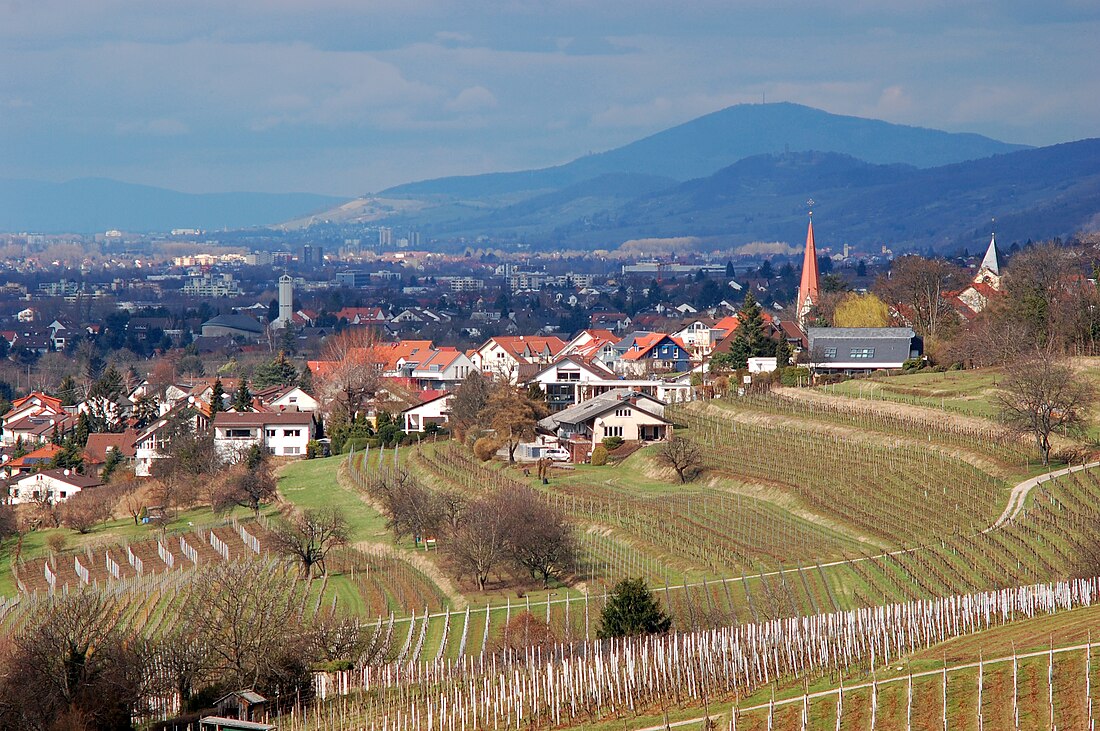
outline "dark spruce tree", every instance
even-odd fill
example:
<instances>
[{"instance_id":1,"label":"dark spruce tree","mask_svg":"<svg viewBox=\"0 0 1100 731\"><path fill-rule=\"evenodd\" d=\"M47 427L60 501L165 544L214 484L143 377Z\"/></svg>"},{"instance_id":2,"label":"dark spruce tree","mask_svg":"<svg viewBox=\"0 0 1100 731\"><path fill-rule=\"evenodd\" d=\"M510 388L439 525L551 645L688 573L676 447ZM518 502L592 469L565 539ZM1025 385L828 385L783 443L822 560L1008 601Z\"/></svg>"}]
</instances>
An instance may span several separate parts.
<instances>
[{"instance_id":1,"label":"dark spruce tree","mask_svg":"<svg viewBox=\"0 0 1100 731\"><path fill-rule=\"evenodd\" d=\"M251 395L247 378L242 377L236 391L231 405L234 410L238 412L244 412L251 411Z\"/></svg>"},{"instance_id":2,"label":"dark spruce tree","mask_svg":"<svg viewBox=\"0 0 1100 731\"><path fill-rule=\"evenodd\" d=\"M641 578L622 580L614 588L602 612L598 629L598 637L602 639L666 633L671 629L672 620L661 608L657 600Z\"/></svg>"},{"instance_id":3,"label":"dark spruce tree","mask_svg":"<svg viewBox=\"0 0 1100 731\"><path fill-rule=\"evenodd\" d=\"M212 387L211 400L211 414L223 411L225 407L223 398L225 394L223 385L219 377L216 376Z\"/></svg>"},{"instance_id":4,"label":"dark spruce tree","mask_svg":"<svg viewBox=\"0 0 1100 731\"><path fill-rule=\"evenodd\" d=\"M738 369L747 368L749 358L771 356L776 354L775 345L766 332L761 308L752 293L748 292L738 316L739 323L729 351L730 368Z\"/></svg>"}]
</instances>

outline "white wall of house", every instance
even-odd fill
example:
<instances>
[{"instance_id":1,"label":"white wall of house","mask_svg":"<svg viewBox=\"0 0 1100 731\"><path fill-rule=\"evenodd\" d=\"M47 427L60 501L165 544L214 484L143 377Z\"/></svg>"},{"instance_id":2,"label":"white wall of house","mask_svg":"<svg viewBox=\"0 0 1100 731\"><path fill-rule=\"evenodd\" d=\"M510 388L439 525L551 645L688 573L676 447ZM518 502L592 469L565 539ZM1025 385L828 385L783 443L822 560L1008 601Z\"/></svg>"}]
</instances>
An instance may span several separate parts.
<instances>
[{"instance_id":1,"label":"white wall of house","mask_svg":"<svg viewBox=\"0 0 1100 731\"><path fill-rule=\"evenodd\" d=\"M237 461L245 451L253 445L259 444L270 454L277 456L304 456L311 436L311 427L307 424L292 424L273 423L260 426L237 425L216 426L214 432L214 442L215 448L223 459Z\"/></svg>"},{"instance_id":2,"label":"white wall of house","mask_svg":"<svg viewBox=\"0 0 1100 731\"><path fill-rule=\"evenodd\" d=\"M305 455L307 446L311 437L309 425L290 425L279 424L275 425L264 425L264 445L269 453L278 456L292 456L299 457Z\"/></svg>"},{"instance_id":3,"label":"white wall of house","mask_svg":"<svg viewBox=\"0 0 1100 731\"><path fill-rule=\"evenodd\" d=\"M404 421L404 431L408 433L424 431L428 424L435 423L443 426L448 423L452 396L447 395L403 411Z\"/></svg>"},{"instance_id":4,"label":"white wall of house","mask_svg":"<svg viewBox=\"0 0 1100 731\"><path fill-rule=\"evenodd\" d=\"M619 437L628 441L655 441L664 439L671 430L665 422L649 415L628 403L625 403L593 420L593 439L598 442L607 437Z\"/></svg>"},{"instance_id":5,"label":"white wall of house","mask_svg":"<svg viewBox=\"0 0 1100 731\"><path fill-rule=\"evenodd\" d=\"M81 491L82 487L70 484L62 480L43 473L37 473L16 481L10 487L10 504L20 504L33 502L42 495L48 495L51 503L55 504L64 500Z\"/></svg>"},{"instance_id":6,"label":"white wall of house","mask_svg":"<svg viewBox=\"0 0 1100 731\"><path fill-rule=\"evenodd\" d=\"M319 406L319 402L314 398L300 388L294 388L284 394L279 398L272 401L270 405L273 408L283 408L290 409L295 408L299 411L308 412L313 412L318 410Z\"/></svg>"}]
</instances>

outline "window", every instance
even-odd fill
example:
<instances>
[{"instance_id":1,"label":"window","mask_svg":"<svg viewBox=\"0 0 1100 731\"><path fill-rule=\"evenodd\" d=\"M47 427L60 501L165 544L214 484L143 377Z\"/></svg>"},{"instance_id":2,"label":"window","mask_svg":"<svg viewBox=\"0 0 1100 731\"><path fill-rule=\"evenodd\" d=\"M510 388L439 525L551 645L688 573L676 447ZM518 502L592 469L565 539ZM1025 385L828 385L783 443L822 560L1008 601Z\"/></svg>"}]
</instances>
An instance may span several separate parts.
<instances>
[{"instance_id":1,"label":"window","mask_svg":"<svg viewBox=\"0 0 1100 731\"><path fill-rule=\"evenodd\" d=\"M284 429L283 433L284 437L298 437L302 434L300 429Z\"/></svg>"},{"instance_id":2,"label":"window","mask_svg":"<svg viewBox=\"0 0 1100 731\"><path fill-rule=\"evenodd\" d=\"M616 417L630 417L632 413L630 408L621 408L617 409L615 413Z\"/></svg>"},{"instance_id":3,"label":"window","mask_svg":"<svg viewBox=\"0 0 1100 731\"><path fill-rule=\"evenodd\" d=\"M866 359L873 358L875 350L874 348L852 348L850 351L850 358L857 359Z\"/></svg>"},{"instance_id":4,"label":"window","mask_svg":"<svg viewBox=\"0 0 1100 731\"><path fill-rule=\"evenodd\" d=\"M276 436L276 430L272 429L267 429L265 433L267 438L275 438Z\"/></svg>"},{"instance_id":5,"label":"window","mask_svg":"<svg viewBox=\"0 0 1100 731\"><path fill-rule=\"evenodd\" d=\"M296 455L300 454L300 447L287 447L283 450L285 455Z\"/></svg>"},{"instance_id":6,"label":"window","mask_svg":"<svg viewBox=\"0 0 1100 731\"><path fill-rule=\"evenodd\" d=\"M623 437L623 426L603 426L604 437Z\"/></svg>"},{"instance_id":7,"label":"window","mask_svg":"<svg viewBox=\"0 0 1100 731\"><path fill-rule=\"evenodd\" d=\"M254 436L251 429L227 429L225 433L227 438L249 438Z\"/></svg>"},{"instance_id":8,"label":"window","mask_svg":"<svg viewBox=\"0 0 1100 731\"><path fill-rule=\"evenodd\" d=\"M59 495L60 499L65 499L67 496L67 491L60 491Z\"/></svg>"},{"instance_id":9,"label":"window","mask_svg":"<svg viewBox=\"0 0 1100 731\"><path fill-rule=\"evenodd\" d=\"M824 351L824 356L827 358L835 358L837 354L837 347L827 347Z\"/></svg>"},{"instance_id":10,"label":"window","mask_svg":"<svg viewBox=\"0 0 1100 731\"><path fill-rule=\"evenodd\" d=\"M297 402L297 398L296 396L293 396L289 397L289 403L291 403L293 404Z\"/></svg>"}]
</instances>

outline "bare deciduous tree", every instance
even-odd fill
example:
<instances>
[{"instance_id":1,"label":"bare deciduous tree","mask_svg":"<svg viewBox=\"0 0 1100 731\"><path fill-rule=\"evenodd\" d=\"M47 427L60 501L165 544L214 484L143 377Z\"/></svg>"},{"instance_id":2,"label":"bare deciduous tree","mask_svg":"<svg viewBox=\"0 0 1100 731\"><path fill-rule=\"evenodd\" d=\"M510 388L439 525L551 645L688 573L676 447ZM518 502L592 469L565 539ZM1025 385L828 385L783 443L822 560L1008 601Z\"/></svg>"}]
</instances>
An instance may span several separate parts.
<instances>
[{"instance_id":1,"label":"bare deciduous tree","mask_svg":"<svg viewBox=\"0 0 1100 731\"><path fill-rule=\"evenodd\" d=\"M700 472L703 466L702 453L695 444L679 436L675 436L660 446L656 456L659 463L672 469L676 472L682 484L689 482Z\"/></svg>"},{"instance_id":2,"label":"bare deciduous tree","mask_svg":"<svg viewBox=\"0 0 1100 731\"><path fill-rule=\"evenodd\" d=\"M491 417L490 425L495 431L497 441L507 447L510 461L515 462L515 450L521 442L535 438L536 423L548 413L545 402L531 400L526 391L502 383L493 393L484 409Z\"/></svg>"},{"instance_id":3,"label":"bare deciduous tree","mask_svg":"<svg viewBox=\"0 0 1100 731\"><path fill-rule=\"evenodd\" d=\"M14 638L2 662L4 671L0 673L0 728L24 729L131 728L131 715L140 710L141 699L146 697L147 660L139 642L128 642L116 628L116 615L109 595L90 589L52 598L44 611L29 629Z\"/></svg>"},{"instance_id":4,"label":"bare deciduous tree","mask_svg":"<svg viewBox=\"0 0 1100 731\"><path fill-rule=\"evenodd\" d=\"M916 332L924 337L934 340L943 336L946 325L958 321L948 298L949 293L959 288L963 280L960 269L942 259L926 259L917 255L906 255L895 260L887 277L880 277L874 287L876 293L886 302L906 314Z\"/></svg>"},{"instance_id":5,"label":"bare deciduous tree","mask_svg":"<svg viewBox=\"0 0 1100 731\"><path fill-rule=\"evenodd\" d=\"M518 566L528 571L533 578L540 578L545 589L552 577L559 577L576 565L577 548L572 525L562 511L548 504L535 492L528 487L500 490L493 498L502 502L501 516L504 521L506 543L512 558Z\"/></svg>"},{"instance_id":6,"label":"bare deciduous tree","mask_svg":"<svg viewBox=\"0 0 1100 731\"><path fill-rule=\"evenodd\" d=\"M420 484L404 469L385 474L371 485L371 495L380 502L388 518L387 526L393 533L395 541L410 535L419 538L435 532L444 516L445 508L437 494Z\"/></svg>"},{"instance_id":7,"label":"bare deciduous tree","mask_svg":"<svg viewBox=\"0 0 1100 731\"><path fill-rule=\"evenodd\" d=\"M342 331L326 340L321 360L325 365L315 376L317 391L321 401L334 423L351 422L377 394L381 383L382 370L386 361L375 331L365 328Z\"/></svg>"},{"instance_id":8,"label":"bare deciduous tree","mask_svg":"<svg viewBox=\"0 0 1100 731\"><path fill-rule=\"evenodd\" d=\"M88 533L98 524L111 518L111 506L108 495L100 492L101 488L90 488L81 491L65 500L60 506L61 520L65 526L82 534Z\"/></svg>"},{"instance_id":9,"label":"bare deciduous tree","mask_svg":"<svg viewBox=\"0 0 1100 731\"><path fill-rule=\"evenodd\" d=\"M445 547L448 561L459 577L471 576L480 590L484 590L491 574L508 556L505 525L503 514L503 502L490 494L471 503L466 515L457 528L450 533Z\"/></svg>"},{"instance_id":10,"label":"bare deciduous tree","mask_svg":"<svg viewBox=\"0 0 1100 731\"><path fill-rule=\"evenodd\" d=\"M456 436L463 438L472 429L480 425L480 417L493 391L493 385L491 380L483 375L480 371L473 370L456 390L451 403L450 425Z\"/></svg>"},{"instance_id":11,"label":"bare deciduous tree","mask_svg":"<svg viewBox=\"0 0 1100 731\"><path fill-rule=\"evenodd\" d=\"M1057 430L1078 433L1086 423L1088 410L1096 400L1095 391L1086 379L1077 377L1070 365L1047 354L1037 353L1027 359L1015 364L1002 384L998 399L1002 417L1007 425L1019 433L1031 436L1035 439L1043 464L1048 464L1051 448L1051 435Z\"/></svg>"},{"instance_id":12,"label":"bare deciduous tree","mask_svg":"<svg viewBox=\"0 0 1100 731\"><path fill-rule=\"evenodd\" d=\"M276 551L297 563L304 579L313 579L314 568L322 574L326 573L326 558L333 549L348 544L348 524L342 512L334 508L317 508L297 513L277 526L274 531L273 542Z\"/></svg>"}]
</instances>

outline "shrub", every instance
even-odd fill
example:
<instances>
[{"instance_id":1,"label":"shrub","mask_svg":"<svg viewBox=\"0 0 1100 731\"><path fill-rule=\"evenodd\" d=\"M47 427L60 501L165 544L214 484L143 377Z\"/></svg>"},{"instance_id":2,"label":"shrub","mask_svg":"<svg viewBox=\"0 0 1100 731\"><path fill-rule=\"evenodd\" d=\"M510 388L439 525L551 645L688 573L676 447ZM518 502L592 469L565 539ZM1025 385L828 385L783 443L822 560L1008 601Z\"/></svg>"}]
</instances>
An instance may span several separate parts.
<instances>
[{"instance_id":1,"label":"shrub","mask_svg":"<svg viewBox=\"0 0 1100 731\"><path fill-rule=\"evenodd\" d=\"M346 439L343 443L341 452L345 453L353 451L360 452L369 444L374 447L377 447L377 441L366 437L354 437Z\"/></svg>"},{"instance_id":2,"label":"shrub","mask_svg":"<svg viewBox=\"0 0 1100 731\"><path fill-rule=\"evenodd\" d=\"M949 370L954 371L964 370L964 364L960 361L956 361L950 365Z\"/></svg>"},{"instance_id":3,"label":"shrub","mask_svg":"<svg viewBox=\"0 0 1100 731\"><path fill-rule=\"evenodd\" d=\"M606 465L608 457L608 449L602 444L594 446L590 460L590 464L594 466L602 466Z\"/></svg>"},{"instance_id":4,"label":"shrub","mask_svg":"<svg viewBox=\"0 0 1100 731\"><path fill-rule=\"evenodd\" d=\"M783 368L780 373L780 381L783 386L789 386L808 385L810 381L810 373L808 368L792 366L792 367Z\"/></svg>"},{"instance_id":5,"label":"shrub","mask_svg":"<svg viewBox=\"0 0 1100 731\"><path fill-rule=\"evenodd\" d=\"M609 452L617 449L624 444L624 438L617 436L612 436L608 437L605 437L602 441L603 446L605 446Z\"/></svg>"},{"instance_id":6,"label":"shrub","mask_svg":"<svg viewBox=\"0 0 1100 731\"><path fill-rule=\"evenodd\" d=\"M492 459L499 447L495 440L488 437L482 437L477 439L473 446L473 452L478 459L484 462Z\"/></svg>"},{"instance_id":7,"label":"shrub","mask_svg":"<svg viewBox=\"0 0 1100 731\"><path fill-rule=\"evenodd\" d=\"M316 440L310 440L307 442L306 453L306 459L313 459L318 457L321 452L320 443Z\"/></svg>"}]
</instances>

